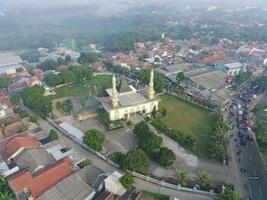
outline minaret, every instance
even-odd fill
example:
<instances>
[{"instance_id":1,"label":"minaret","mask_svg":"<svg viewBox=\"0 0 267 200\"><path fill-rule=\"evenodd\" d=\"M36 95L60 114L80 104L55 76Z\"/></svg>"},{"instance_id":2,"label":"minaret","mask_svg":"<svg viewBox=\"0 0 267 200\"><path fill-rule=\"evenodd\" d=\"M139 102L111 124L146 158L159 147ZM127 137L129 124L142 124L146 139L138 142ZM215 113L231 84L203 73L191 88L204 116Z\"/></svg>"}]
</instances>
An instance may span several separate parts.
<instances>
[{"instance_id":1,"label":"minaret","mask_svg":"<svg viewBox=\"0 0 267 200\"><path fill-rule=\"evenodd\" d=\"M148 99L150 100L154 99L155 92L154 89L154 71L152 68L150 75L150 80L149 85L147 91L148 95Z\"/></svg>"},{"instance_id":2,"label":"minaret","mask_svg":"<svg viewBox=\"0 0 267 200\"><path fill-rule=\"evenodd\" d=\"M118 102L119 102L117 89L116 88L116 79L115 75L113 75L112 80L112 104L113 108L119 107L118 106Z\"/></svg>"}]
</instances>

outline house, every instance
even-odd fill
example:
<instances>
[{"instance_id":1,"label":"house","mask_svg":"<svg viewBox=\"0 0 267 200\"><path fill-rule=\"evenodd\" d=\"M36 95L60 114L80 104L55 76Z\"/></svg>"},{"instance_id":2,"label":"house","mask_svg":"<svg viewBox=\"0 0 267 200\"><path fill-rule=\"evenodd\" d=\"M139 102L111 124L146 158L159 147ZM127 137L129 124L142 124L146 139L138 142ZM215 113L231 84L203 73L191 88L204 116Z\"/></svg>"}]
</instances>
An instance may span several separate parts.
<instances>
[{"instance_id":1,"label":"house","mask_svg":"<svg viewBox=\"0 0 267 200\"><path fill-rule=\"evenodd\" d=\"M21 82L17 82L13 83L8 86L8 89L14 92L19 92L23 90L23 89L27 87L27 85L25 81Z\"/></svg>"},{"instance_id":2,"label":"house","mask_svg":"<svg viewBox=\"0 0 267 200\"><path fill-rule=\"evenodd\" d=\"M244 65L242 63L238 62L233 62L235 63L229 63L224 65L225 67L225 69L224 69L228 76L235 76L239 74L242 69L243 71Z\"/></svg>"},{"instance_id":3,"label":"house","mask_svg":"<svg viewBox=\"0 0 267 200\"><path fill-rule=\"evenodd\" d=\"M51 188L59 182L73 173L73 171L71 167L71 163L70 159L66 158L64 159L59 161L51 165L46 167L37 173L36 174L32 174L30 170L25 169L18 172L12 175L9 179L9 184L11 188L15 193L18 199L21 199L22 196L26 200L25 196L29 198L36 198Z\"/></svg>"},{"instance_id":4,"label":"house","mask_svg":"<svg viewBox=\"0 0 267 200\"><path fill-rule=\"evenodd\" d=\"M42 83L37 76L33 76L31 77L26 80L26 83L27 87L31 87L37 85L42 86Z\"/></svg>"},{"instance_id":5,"label":"house","mask_svg":"<svg viewBox=\"0 0 267 200\"><path fill-rule=\"evenodd\" d=\"M49 189L38 197L36 200L86 200L90 200L94 197L96 192L90 186L80 179L78 175L76 174L71 174L71 175L65 178Z\"/></svg>"},{"instance_id":6,"label":"house","mask_svg":"<svg viewBox=\"0 0 267 200\"><path fill-rule=\"evenodd\" d=\"M15 156L13 156L12 160L16 163L20 170L21 169L26 169L32 173L33 174L35 174L46 167L55 163L56 161L52 155L47 152L44 148L38 147L36 148L24 148L20 153Z\"/></svg>"},{"instance_id":7,"label":"house","mask_svg":"<svg viewBox=\"0 0 267 200\"><path fill-rule=\"evenodd\" d=\"M166 77L173 75L176 75L181 72L184 72L190 69L190 68L187 64L183 63L179 64L171 65L168 65L156 68L155 71L159 72L160 73Z\"/></svg>"},{"instance_id":8,"label":"house","mask_svg":"<svg viewBox=\"0 0 267 200\"><path fill-rule=\"evenodd\" d=\"M27 136L23 136L25 137L15 137L10 140L3 148L2 154L5 160L9 160L17 155L23 150L27 148L35 148L39 146L41 144L35 138Z\"/></svg>"},{"instance_id":9,"label":"house","mask_svg":"<svg viewBox=\"0 0 267 200\"><path fill-rule=\"evenodd\" d=\"M153 197L146 194L142 192L140 192L135 199L136 200L155 200Z\"/></svg>"},{"instance_id":10,"label":"house","mask_svg":"<svg viewBox=\"0 0 267 200\"><path fill-rule=\"evenodd\" d=\"M36 77L37 76L41 81L44 77L45 73L42 69L36 68L34 68L33 71Z\"/></svg>"}]
</instances>

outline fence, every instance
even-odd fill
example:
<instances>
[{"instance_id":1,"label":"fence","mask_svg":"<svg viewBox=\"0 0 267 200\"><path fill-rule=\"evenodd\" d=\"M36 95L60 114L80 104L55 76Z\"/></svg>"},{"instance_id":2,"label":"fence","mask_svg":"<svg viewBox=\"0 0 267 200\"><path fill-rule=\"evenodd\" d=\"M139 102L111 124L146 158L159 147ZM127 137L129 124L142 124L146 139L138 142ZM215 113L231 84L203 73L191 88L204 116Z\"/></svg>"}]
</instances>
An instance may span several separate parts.
<instances>
[{"instance_id":1,"label":"fence","mask_svg":"<svg viewBox=\"0 0 267 200\"><path fill-rule=\"evenodd\" d=\"M162 180L159 180L151 177L147 175L142 174L132 171L127 170L127 172L135 177L139 178L145 181L146 181L159 185L159 186L168 188L173 189L179 191L183 191L196 193L204 195L213 196L217 195L211 190L210 192L201 190L199 190L196 188L192 188L182 187L182 186L178 184L178 185L171 184ZM68 137L76 142L84 148L88 150L96 155L100 158L108 163L113 166L117 168L119 168L119 166L115 163L109 159L104 155L87 147L87 146L80 141L75 138L66 131L63 129L50 119L47 119L48 122L59 131Z\"/></svg>"}]
</instances>

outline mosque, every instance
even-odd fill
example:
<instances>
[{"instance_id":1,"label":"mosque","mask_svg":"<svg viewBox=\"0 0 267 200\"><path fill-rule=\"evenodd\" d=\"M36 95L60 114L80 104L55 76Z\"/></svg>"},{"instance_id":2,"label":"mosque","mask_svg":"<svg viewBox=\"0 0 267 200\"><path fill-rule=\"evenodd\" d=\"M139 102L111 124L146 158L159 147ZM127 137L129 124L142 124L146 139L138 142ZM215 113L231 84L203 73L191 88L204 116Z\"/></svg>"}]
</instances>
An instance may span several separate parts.
<instances>
[{"instance_id":1,"label":"mosque","mask_svg":"<svg viewBox=\"0 0 267 200\"><path fill-rule=\"evenodd\" d=\"M110 121L114 121L124 119L128 119L135 116L139 115L143 115L147 114L152 113L153 110L158 110L159 102L160 100L155 94L153 78L154 80L154 72L152 69L150 75L150 80L149 84L146 88L146 91L137 91L132 85L128 85L127 80L122 80L117 86L116 78L113 74L112 83L112 88L106 90L108 97L101 98L101 103L103 107L109 115Z\"/></svg>"}]
</instances>

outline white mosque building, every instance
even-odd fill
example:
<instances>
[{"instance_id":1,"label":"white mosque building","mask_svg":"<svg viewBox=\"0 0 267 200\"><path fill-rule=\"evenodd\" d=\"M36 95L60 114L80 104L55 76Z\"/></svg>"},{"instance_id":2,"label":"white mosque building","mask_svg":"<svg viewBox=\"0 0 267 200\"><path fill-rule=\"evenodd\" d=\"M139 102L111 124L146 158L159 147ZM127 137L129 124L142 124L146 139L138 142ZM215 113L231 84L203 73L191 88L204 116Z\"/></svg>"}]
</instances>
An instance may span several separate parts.
<instances>
[{"instance_id":1,"label":"white mosque building","mask_svg":"<svg viewBox=\"0 0 267 200\"><path fill-rule=\"evenodd\" d=\"M154 85L153 81L154 77L154 72L155 71L151 70L150 77L150 81L146 91L147 92L137 91L132 85L128 85L127 81L123 80L117 86L115 74L113 75L112 82L112 88L106 90L109 96L101 99L102 105L109 115L110 121L114 121L122 119L128 119L133 116L147 114L151 113L155 109L157 112L158 108L160 99L155 95Z\"/></svg>"}]
</instances>

